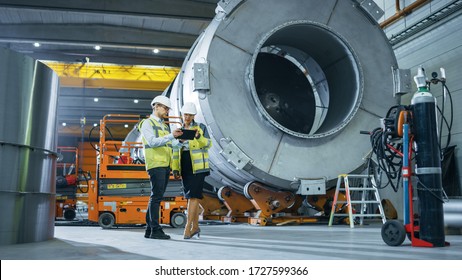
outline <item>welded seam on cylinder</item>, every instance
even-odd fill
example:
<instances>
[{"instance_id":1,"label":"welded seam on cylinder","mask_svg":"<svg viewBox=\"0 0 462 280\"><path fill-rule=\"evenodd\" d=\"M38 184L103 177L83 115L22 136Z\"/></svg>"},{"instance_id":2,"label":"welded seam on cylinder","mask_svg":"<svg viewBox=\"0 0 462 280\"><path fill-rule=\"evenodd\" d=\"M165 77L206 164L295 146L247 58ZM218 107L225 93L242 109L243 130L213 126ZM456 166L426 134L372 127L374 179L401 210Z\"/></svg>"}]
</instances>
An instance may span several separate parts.
<instances>
[{"instance_id":1,"label":"welded seam on cylinder","mask_svg":"<svg viewBox=\"0 0 462 280\"><path fill-rule=\"evenodd\" d=\"M332 9L328 19L326 23L327 26L329 26L330 21L336 8L338 4L338 0L337 0L334 5Z\"/></svg>"},{"instance_id":2,"label":"welded seam on cylinder","mask_svg":"<svg viewBox=\"0 0 462 280\"><path fill-rule=\"evenodd\" d=\"M240 47L236 45L235 45L221 37L217 35L215 35L215 38L217 38L231 46L232 46L252 56L253 54L244 49L243 49Z\"/></svg>"},{"instance_id":3,"label":"welded seam on cylinder","mask_svg":"<svg viewBox=\"0 0 462 280\"><path fill-rule=\"evenodd\" d=\"M367 110L361 106L360 106L358 110L361 110L371 115L375 116L379 118L380 118L384 117L380 115L372 112L368 110Z\"/></svg>"},{"instance_id":4,"label":"welded seam on cylinder","mask_svg":"<svg viewBox=\"0 0 462 280\"><path fill-rule=\"evenodd\" d=\"M335 60L334 60L330 63L326 65L323 69L330 69L331 67L335 67L335 65L336 65L340 62L344 60L349 60L350 56L351 57L355 58L356 57L351 55L345 54L347 55L344 55ZM350 51L351 53L351 50ZM356 59L355 60L356 62Z\"/></svg>"},{"instance_id":5,"label":"welded seam on cylinder","mask_svg":"<svg viewBox=\"0 0 462 280\"><path fill-rule=\"evenodd\" d=\"M269 174L271 170L275 161L275 159L278 154L279 148L281 144L282 140L282 139L284 136L284 134L281 134L280 140L278 141L278 145L275 151L275 154L272 159L270 166L268 170L268 172Z\"/></svg>"},{"instance_id":6,"label":"welded seam on cylinder","mask_svg":"<svg viewBox=\"0 0 462 280\"><path fill-rule=\"evenodd\" d=\"M0 190L0 193L18 194L23 195L32 194L37 195L56 195L56 193L44 192L27 192L23 191L5 190Z\"/></svg>"},{"instance_id":7,"label":"welded seam on cylinder","mask_svg":"<svg viewBox=\"0 0 462 280\"><path fill-rule=\"evenodd\" d=\"M58 157L58 153L42 148L32 146L28 145L13 143L8 142L0 141L0 145L5 145L17 147L22 148L27 148L31 150L32 151L36 150L41 151L48 154L53 156Z\"/></svg>"}]
</instances>

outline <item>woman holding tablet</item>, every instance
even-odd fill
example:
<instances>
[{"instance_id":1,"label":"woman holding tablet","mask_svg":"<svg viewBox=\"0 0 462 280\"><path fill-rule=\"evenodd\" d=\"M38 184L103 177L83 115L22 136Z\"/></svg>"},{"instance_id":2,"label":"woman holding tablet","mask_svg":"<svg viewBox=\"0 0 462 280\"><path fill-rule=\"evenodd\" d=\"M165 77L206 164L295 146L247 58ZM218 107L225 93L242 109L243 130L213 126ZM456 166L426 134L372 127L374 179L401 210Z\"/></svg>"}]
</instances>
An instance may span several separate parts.
<instances>
[{"instance_id":1,"label":"woman holding tablet","mask_svg":"<svg viewBox=\"0 0 462 280\"><path fill-rule=\"evenodd\" d=\"M210 174L208 150L212 144L205 125L194 121L197 111L194 103L187 102L181 109L183 120L183 126L182 128L184 137L179 137L179 143L173 147L173 157L172 168L174 177L178 179L181 175L185 198L188 199L187 214L187 221L184 232L184 239L189 239L195 236L200 237L200 229L198 225L199 215L199 200L203 198L203 189L205 177ZM187 137L189 131L196 131L189 137ZM188 139L180 139L182 138L190 138Z\"/></svg>"}]
</instances>

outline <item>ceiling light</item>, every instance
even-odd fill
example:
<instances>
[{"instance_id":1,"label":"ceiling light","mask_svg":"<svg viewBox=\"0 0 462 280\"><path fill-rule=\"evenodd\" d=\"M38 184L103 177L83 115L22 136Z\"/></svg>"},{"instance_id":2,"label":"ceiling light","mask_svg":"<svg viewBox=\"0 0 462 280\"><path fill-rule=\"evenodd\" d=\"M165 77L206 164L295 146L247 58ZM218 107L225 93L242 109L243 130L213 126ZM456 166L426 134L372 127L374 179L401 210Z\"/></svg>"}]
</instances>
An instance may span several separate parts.
<instances>
[{"instance_id":1,"label":"ceiling light","mask_svg":"<svg viewBox=\"0 0 462 280\"><path fill-rule=\"evenodd\" d=\"M65 121L64 123L63 121L62 126L66 126L67 125Z\"/></svg>"},{"instance_id":2,"label":"ceiling light","mask_svg":"<svg viewBox=\"0 0 462 280\"><path fill-rule=\"evenodd\" d=\"M101 51L101 46L97 45L94 47L94 49L99 51L100 49Z\"/></svg>"},{"instance_id":3,"label":"ceiling light","mask_svg":"<svg viewBox=\"0 0 462 280\"><path fill-rule=\"evenodd\" d=\"M40 47L41 46L40 43L36 42L32 44L34 45L32 46L36 47Z\"/></svg>"},{"instance_id":4,"label":"ceiling light","mask_svg":"<svg viewBox=\"0 0 462 280\"><path fill-rule=\"evenodd\" d=\"M138 99L134 99L133 102L137 104L139 101Z\"/></svg>"},{"instance_id":5,"label":"ceiling light","mask_svg":"<svg viewBox=\"0 0 462 280\"><path fill-rule=\"evenodd\" d=\"M96 123L93 124L94 128L95 127L99 125Z\"/></svg>"},{"instance_id":6,"label":"ceiling light","mask_svg":"<svg viewBox=\"0 0 462 280\"><path fill-rule=\"evenodd\" d=\"M129 127L128 124L125 124L124 127L127 128Z\"/></svg>"},{"instance_id":7,"label":"ceiling light","mask_svg":"<svg viewBox=\"0 0 462 280\"><path fill-rule=\"evenodd\" d=\"M153 48L153 52L157 54L158 53L160 52L159 49L155 48L154 50Z\"/></svg>"},{"instance_id":8,"label":"ceiling light","mask_svg":"<svg viewBox=\"0 0 462 280\"><path fill-rule=\"evenodd\" d=\"M98 98L94 98L94 102L98 102L100 100Z\"/></svg>"}]
</instances>

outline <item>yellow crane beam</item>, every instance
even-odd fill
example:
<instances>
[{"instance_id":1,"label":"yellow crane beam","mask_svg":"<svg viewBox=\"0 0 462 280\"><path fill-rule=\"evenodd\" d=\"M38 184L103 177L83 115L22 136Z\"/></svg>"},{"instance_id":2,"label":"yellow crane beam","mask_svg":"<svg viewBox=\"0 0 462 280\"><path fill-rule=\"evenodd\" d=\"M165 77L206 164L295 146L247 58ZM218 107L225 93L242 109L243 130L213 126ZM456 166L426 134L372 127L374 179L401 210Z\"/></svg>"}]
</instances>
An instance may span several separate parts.
<instances>
[{"instance_id":1,"label":"yellow crane beam","mask_svg":"<svg viewBox=\"0 0 462 280\"><path fill-rule=\"evenodd\" d=\"M66 77L60 77L60 86L63 87L91 88L117 89L130 90L140 90L161 91L165 90L169 86L170 82L158 81L140 81L126 80L104 79L89 79Z\"/></svg>"},{"instance_id":2,"label":"yellow crane beam","mask_svg":"<svg viewBox=\"0 0 462 280\"><path fill-rule=\"evenodd\" d=\"M151 66L129 65L122 65L95 63L67 63L48 61L41 61L56 72L60 78L60 83L62 87L100 88L138 90L146 90L163 91L172 82L179 72L181 68L169 67Z\"/></svg>"}]
</instances>

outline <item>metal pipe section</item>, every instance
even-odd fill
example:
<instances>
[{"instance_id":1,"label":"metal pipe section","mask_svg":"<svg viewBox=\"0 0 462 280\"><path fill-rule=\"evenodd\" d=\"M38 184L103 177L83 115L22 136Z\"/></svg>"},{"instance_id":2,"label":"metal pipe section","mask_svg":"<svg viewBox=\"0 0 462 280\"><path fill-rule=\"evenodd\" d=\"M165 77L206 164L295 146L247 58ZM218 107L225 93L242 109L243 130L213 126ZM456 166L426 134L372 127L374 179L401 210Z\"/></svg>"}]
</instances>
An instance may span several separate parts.
<instances>
[{"instance_id":1,"label":"metal pipe section","mask_svg":"<svg viewBox=\"0 0 462 280\"><path fill-rule=\"evenodd\" d=\"M445 227L452 228L462 228L462 199L458 198L460 199L451 199L443 204L444 217L444 221Z\"/></svg>"},{"instance_id":2,"label":"metal pipe section","mask_svg":"<svg viewBox=\"0 0 462 280\"><path fill-rule=\"evenodd\" d=\"M1 215L0 240L0 245L41 241L52 239L54 234L54 230L56 154L56 122L58 77L53 71L43 64L30 58L0 47L0 113L0 159L0 170L1 174L0 187L0 211Z\"/></svg>"},{"instance_id":3,"label":"metal pipe section","mask_svg":"<svg viewBox=\"0 0 462 280\"><path fill-rule=\"evenodd\" d=\"M209 152L212 171L207 181L218 188L224 185L240 189L249 181L258 181L276 189L296 190L298 178L325 178L335 180L339 174L351 172L363 164L363 156L367 154L369 147L368 138L360 135L359 130L372 130L389 108L398 102L393 96L392 68L397 68L396 59L385 35L373 17L359 1L315 0L300 0L282 1L274 0L256 1L233 0L219 1L215 18L196 42L188 54L180 74L172 86L170 94L173 105L173 114L178 115L183 102L194 102L198 108L196 120L206 124L214 144Z\"/></svg>"},{"instance_id":4,"label":"metal pipe section","mask_svg":"<svg viewBox=\"0 0 462 280\"><path fill-rule=\"evenodd\" d=\"M430 1L428 0L417 0L408 6L403 9L401 9L399 4L399 0L396 0L395 4L396 8L396 13L379 24L381 28L385 28L400 19L406 16L422 6L428 2Z\"/></svg>"}]
</instances>

